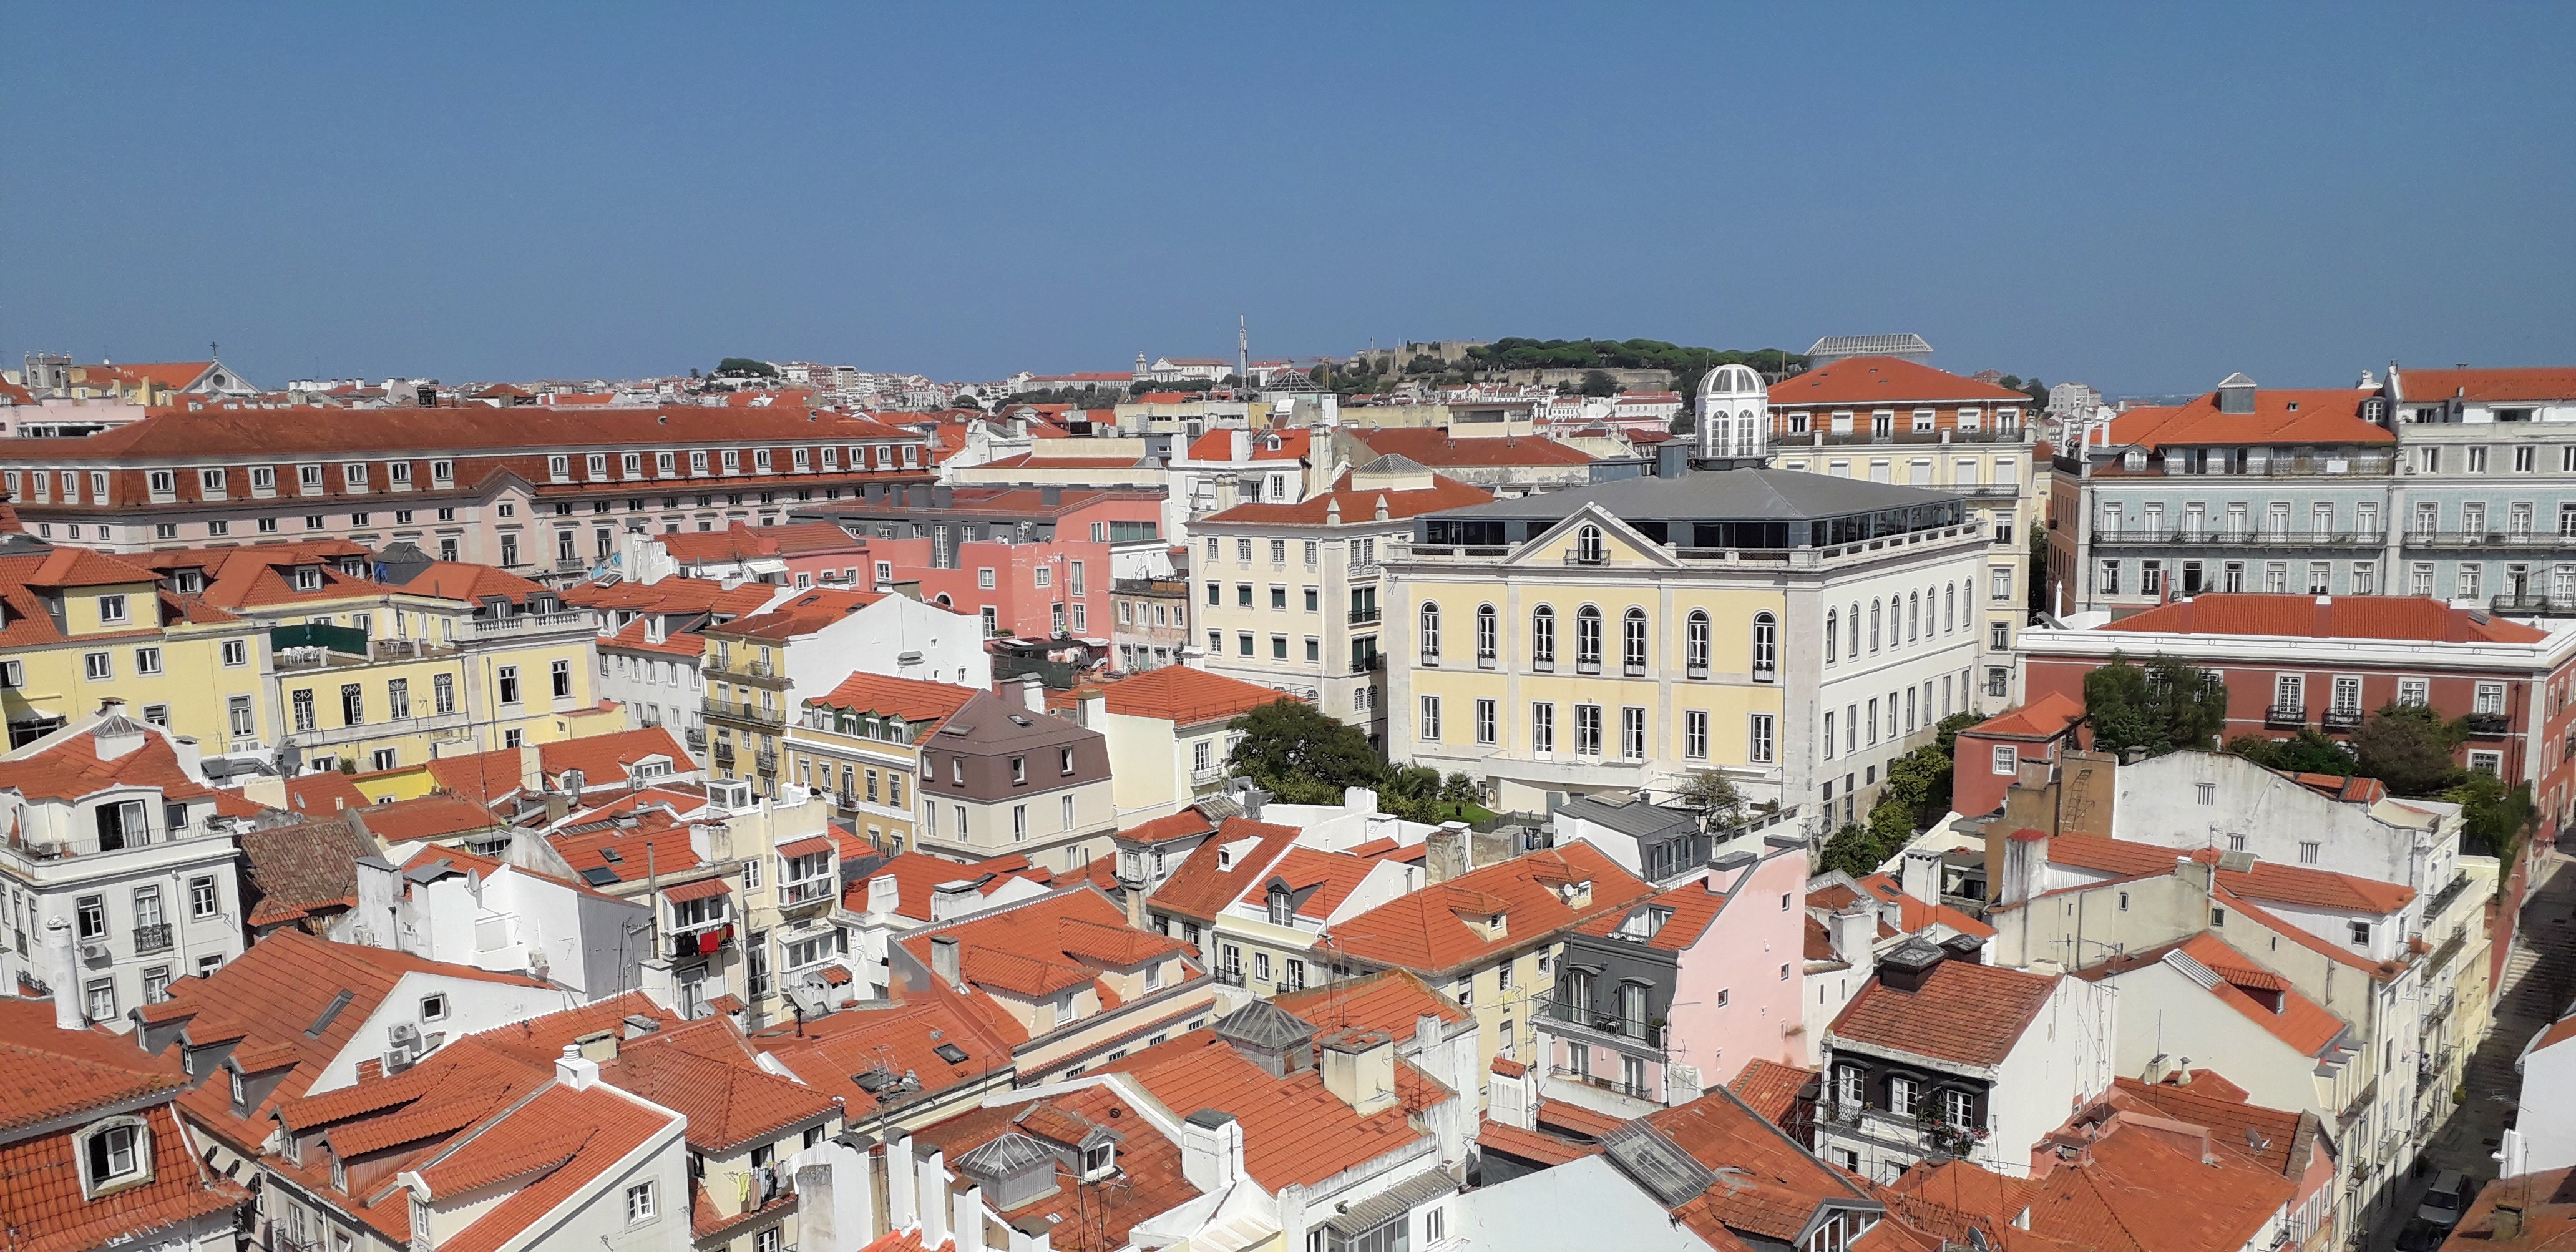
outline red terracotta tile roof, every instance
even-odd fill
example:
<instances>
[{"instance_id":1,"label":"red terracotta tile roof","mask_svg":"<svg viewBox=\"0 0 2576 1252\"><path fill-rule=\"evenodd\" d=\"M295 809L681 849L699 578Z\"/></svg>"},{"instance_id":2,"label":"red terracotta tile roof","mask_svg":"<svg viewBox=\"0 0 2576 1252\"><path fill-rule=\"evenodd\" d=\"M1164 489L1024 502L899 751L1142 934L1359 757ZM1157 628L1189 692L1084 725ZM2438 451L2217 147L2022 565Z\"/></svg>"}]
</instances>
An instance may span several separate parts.
<instances>
[{"instance_id":1,"label":"red terracotta tile roof","mask_svg":"<svg viewBox=\"0 0 2576 1252\"><path fill-rule=\"evenodd\" d=\"M2156 1132L2122 1126L2085 1145L2079 1160L2065 1161L2014 1188L2019 1206L1983 1211L2010 1224L2026 1207L2028 1227L2035 1234L2092 1248L2163 1252L2244 1246L2289 1203L2298 1189L2293 1181L2234 1154L2184 1151ZM1901 1178L1895 1186L1906 1191L1968 1200L1973 1191L1941 1176L1950 1172L1985 1171L1963 1161L1951 1161Z\"/></svg>"},{"instance_id":2,"label":"red terracotta tile roof","mask_svg":"<svg viewBox=\"0 0 2576 1252\"><path fill-rule=\"evenodd\" d=\"M1298 697L1278 689L1195 668L1176 665L1148 671L1096 688L1107 697L1107 708L1111 714L1172 721L1177 726L1190 726L1230 719L1251 710ZM1050 699L1050 705L1060 710L1078 705L1082 692L1068 692Z\"/></svg>"},{"instance_id":3,"label":"red terracotta tile roof","mask_svg":"<svg viewBox=\"0 0 2576 1252\"><path fill-rule=\"evenodd\" d=\"M1603 1150L1597 1143L1580 1143L1532 1130L1523 1130L1505 1123L1484 1120L1479 1126L1478 1145L1489 1151L1550 1167L1598 1154Z\"/></svg>"},{"instance_id":4,"label":"red terracotta tile roof","mask_svg":"<svg viewBox=\"0 0 2576 1252\"><path fill-rule=\"evenodd\" d=\"M1301 461L1309 456L1312 432L1303 429L1276 431L1259 430L1249 431L1250 455L1252 461ZM1187 450L1188 460L1224 462L1231 458L1232 430L1212 430L1192 441ZM1276 448L1269 446L1272 439L1279 441Z\"/></svg>"},{"instance_id":5,"label":"red terracotta tile roof","mask_svg":"<svg viewBox=\"0 0 2576 1252\"><path fill-rule=\"evenodd\" d=\"M358 817L370 834L389 843L441 838L495 828L501 824L488 808L457 796L434 793L413 799L365 807Z\"/></svg>"},{"instance_id":6,"label":"red terracotta tile roof","mask_svg":"<svg viewBox=\"0 0 2576 1252\"><path fill-rule=\"evenodd\" d=\"M1899 991L1878 977L1867 981L1829 1028L1831 1036L1867 1048L1896 1049L1916 1055L1972 1066L1998 1066L2048 999L2057 981L2056 977L1945 958L1926 975L1918 991Z\"/></svg>"},{"instance_id":7,"label":"red terracotta tile roof","mask_svg":"<svg viewBox=\"0 0 2576 1252\"><path fill-rule=\"evenodd\" d=\"M2176 601L2101 626L2103 630L2191 635L2244 635L2323 639L2384 639L2434 643L2535 643L2549 638L2545 631L2429 598L2389 596L2318 597L2217 593Z\"/></svg>"},{"instance_id":8,"label":"red terracotta tile roof","mask_svg":"<svg viewBox=\"0 0 2576 1252\"><path fill-rule=\"evenodd\" d=\"M1777 1242L1793 1242L1825 1202L1856 1204L1865 1198L1857 1186L1816 1158L1748 1105L1721 1088L1684 1105L1657 1111L1640 1120L1699 1163L1724 1174L1720 1182L1673 1211L1679 1222L1719 1248L1743 1244L1740 1234Z\"/></svg>"},{"instance_id":9,"label":"red terracotta tile roof","mask_svg":"<svg viewBox=\"0 0 2576 1252\"><path fill-rule=\"evenodd\" d=\"M1436 1015L1444 1024L1455 1025L1471 1017L1454 999L1407 970L1387 970L1275 997L1275 1004L1315 1026L1320 1033L1343 1028L1385 1031L1399 1039L1411 1038L1420 1015ZM1498 1056L1494 1063L1498 1074L1508 1061Z\"/></svg>"},{"instance_id":10,"label":"red terracotta tile roof","mask_svg":"<svg viewBox=\"0 0 2576 1252\"><path fill-rule=\"evenodd\" d=\"M850 881L844 891L844 906L861 913L866 911L869 880L890 875L897 882L897 915L920 921L931 920L934 889L943 884L962 881L980 882L978 893L987 897L1014 878L1030 876L965 865L923 853L909 852L888 859L868 871L864 877Z\"/></svg>"},{"instance_id":11,"label":"red terracotta tile roof","mask_svg":"<svg viewBox=\"0 0 2576 1252\"><path fill-rule=\"evenodd\" d=\"M587 882L590 870L603 869L616 876L613 881L635 883L654 875L665 880L705 864L695 850L687 825L658 810L643 815L632 829L610 825L602 829L552 835L547 840L575 874Z\"/></svg>"},{"instance_id":12,"label":"red terracotta tile roof","mask_svg":"<svg viewBox=\"0 0 2576 1252\"><path fill-rule=\"evenodd\" d=\"M1380 503L1385 506L1389 520L1490 502L1495 497L1482 489L1435 475L1429 488L1405 489L1353 486L1354 473L1346 473L1331 489L1294 504L1242 503L1201 520L1205 522L1325 525L1337 514L1342 524L1365 524L1375 521Z\"/></svg>"},{"instance_id":13,"label":"red terracotta tile roof","mask_svg":"<svg viewBox=\"0 0 2576 1252\"><path fill-rule=\"evenodd\" d=\"M1786 1125L1802 1090L1818 1078L1818 1071L1761 1058L1750 1060L1727 1088L1759 1115L1775 1125Z\"/></svg>"},{"instance_id":14,"label":"red terracotta tile roof","mask_svg":"<svg viewBox=\"0 0 2576 1252\"><path fill-rule=\"evenodd\" d=\"M1109 1127L1121 1136L1116 1155L1120 1178L1117 1202L1103 1203L1096 1187L1065 1185L1038 1199L1001 1214L1015 1223L1035 1223L1049 1230L1049 1247L1067 1252L1112 1252L1132 1245L1131 1227L1201 1195L1185 1178L1178 1145L1150 1127L1144 1111L1131 1104L1129 1093L1112 1084L1094 1084L1032 1100L1016 1100L977 1109L914 1131L917 1155L939 1149L952 1168L962 1156L1007 1134L1018 1133L1057 1143L1076 1142L1096 1127Z\"/></svg>"},{"instance_id":15,"label":"red terracotta tile roof","mask_svg":"<svg viewBox=\"0 0 2576 1252\"><path fill-rule=\"evenodd\" d=\"M896 1076L912 1074L923 1094L931 1095L1011 1071L1013 1040L996 1032L944 985L907 992L902 999L837 1011L793 1025L773 1027L753 1035L750 1042L818 1092L840 1098L851 1121L866 1117L879 1107L879 1097L859 1085L856 1077L877 1069ZM940 1052L943 1046L963 1055L955 1061Z\"/></svg>"},{"instance_id":16,"label":"red terracotta tile roof","mask_svg":"<svg viewBox=\"0 0 2576 1252\"><path fill-rule=\"evenodd\" d=\"M1374 453L1400 455L1435 470L1450 469L1582 465L1595 459L1578 449L1542 436L1516 436L1455 438L1439 427L1354 430L1352 436Z\"/></svg>"},{"instance_id":17,"label":"red terracotta tile roof","mask_svg":"<svg viewBox=\"0 0 2576 1252\"><path fill-rule=\"evenodd\" d=\"M2150 449L2172 446L2294 445L2390 445L2396 438L2390 431L2359 416L2362 402L2375 393L2352 389L2288 390L2260 389L2253 413L2222 413L2215 390L2181 406L2135 408L2113 418L2109 438L2112 446L2135 445Z\"/></svg>"},{"instance_id":18,"label":"red terracotta tile roof","mask_svg":"<svg viewBox=\"0 0 2576 1252\"><path fill-rule=\"evenodd\" d=\"M2294 1156L2302 1116L2297 1112L2250 1104L2246 1092L2223 1080L2212 1081L2202 1077L2208 1071L2194 1071L2189 1085L2179 1085L2171 1079L2153 1084L2125 1076L2115 1077L2110 1101L2123 1107L2143 1106L2146 1111L2210 1130L2213 1143L2277 1174L2295 1177L2302 1164Z\"/></svg>"},{"instance_id":19,"label":"red terracotta tile roof","mask_svg":"<svg viewBox=\"0 0 2576 1252\"><path fill-rule=\"evenodd\" d=\"M1982 722L1962 733L1992 737L2028 740L2048 740L2063 734L2066 729L2084 716L2085 708L2081 703L2059 692L2051 691L2023 705L2018 705Z\"/></svg>"},{"instance_id":20,"label":"red terracotta tile roof","mask_svg":"<svg viewBox=\"0 0 2576 1252\"><path fill-rule=\"evenodd\" d=\"M1249 882L1235 903L1266 908L1268 890L1273 883L1283 884L1293 893L1313 890L1294 906L1296 915L1320 922L1329 917L1382 859L1291 845L1268 872Z\"/></svg>"},{"instance_id":21,"label":"red terracotta tile roof","mask_svg":"<svg viewBox=\"0 0 2576 1252\"><path fill-rule=\"evenodd\" d=\"M601 1079L685 1116L689 1143L703 1153L722 1153L759 1139L771 1138L838 1112L840 1103L829 1094L762 1070L755 1059L757 1054L727 1017L712 1016L621 1043L617 1058L601 1066Z\"/></svg>"},{"instance_id":22,"label":"red terracotta tile roof","mask_svg":"<svg viewBox=\"0 0 2576 1252\"><path fill-rule=\"evenodd\" d=\"M958 940L961 978L971 986L999 991L1023 999L1041 997L1092 983L1102 966L1129 967L1156 956L1187 951L1187 946L1175 939L1129 928L1117 906L1094 890L1077 889L907 933L897 940L926 967L930 964L932 936L945 936Z\"/></svg>"},{"instance_id":23,"label":"red terracotta tile roof","mask_svg":"<svg viewBox=\"0 0 2576 1252\"><path fill-rule=\"evenodd\" d=\"M1601 914L1623 911L1653 894L1653 887L1627 872L1589 844L1579 844L1526 854L1420 890L1329 927L1323 939L1342 954L1435 975L1573 928ZM1590 882L1589 902L1570 906L1546 880L1570 877ZM1461 916L1503 914L1503 933L1489 939Z\"/></svg>"},{"instance_id":24,"label":"red terracotta tile roof","mask_svg":"<svg viewBox=\"0 0 2576 1252\"><path fill-rule=\"evenodd\" d=\"M192 1152L193 1142L166 1101L140 1110L149 1137L151 1180L91 1200L83 1195L80 1149L70 1130L16 1139L0 1147L0 1216L10 1252L81 1252L122 1245L179 1224L209 1219L249 1202L242 1186L209 1173ZM46 1070L14 1071L13 1078L35 1079Z\"/></svg>"},{"instance_id":25,"label":"red terracotta tile roof","mask_svg":"<svg viewBox=\"0 0 2576 1252\"><path fill-rule=\"evenodd\" d=\"M172 1058L141 1053L130 1037L101 1031L64 1031L56 1028L51 1000L0 998L0 1084L0 1130L14 1130L78 1113L176 1092L188 1086L188 1079Z\"/></svg>"},{"instance_id":26,"label":"red terracotta tile roof","mask_svg":"<svg viewBox=\"0 0 2576 1252\"><path fill-rule=\"evenodd\" d=\"M2401 911L2417 894L2413 888L2330 871L2257 860L2249 870L2217 869L2217 885L2241 897L2272 903L2321 908L2383 916ZM2182 850L2091 835L2059 835L2048 840L2049 862L2123 876L2171 873L2179 857L2215 861L2219 855L2214 849Z\"/></svg>"},{"instance_id":27,"label":"red terracotta tile roof","mask_svg":"<svg viewBox=\"0 0 2576 1252\"><path fill-rule=\"evenodd\" d=\"M289 778L284 784L289 811L320 817L326 817L349 808L365 808L374 803L345 776L334 769Z\"/></svg>"},{"instance_id":28,"label":"red terracotta tile roof","mask_svg":"<svg viewBox=\"0 0 2576 1252\"><path fill-rule=\"evenodd\" d=\"M434 786L439 790L487 805L496 803L520 791L523 783L521 749L504 749L493 751L435 758L427 766Z\"/></svg>"},{"instance_id":29,"label":"red terracotta tile roof","mask_svg":"<svg viewBox=\"0 0 2576 1252\"><path fill-rule=\"evenodd\" d=\"M1943 926L1954 932L1985 939L1993 938L1997 931L1990 925L1946 905L1927 904L1907 894L1893 877L1884 873L1874 873L1858 881L1884 905L1897 905L1897 931L1909 935L1936 926Z\"/></svg>"},{"instance_id":30,"label":"red terracotta tile roof","mask_svg":"<svg viewBox=\"0 0 2576 1252\"><path fill-rule=\"evenodd\" d=\"M1718 916L1728 897L1711 892L1703 881L1694 880L1650 897L1627 908L1595 917L1578 928L1581 933L1606 937L1619 929L1639 909L1653 907L1670 910L1670 916L1647 940L1644 946L1654 950L1680 952L1692 948Z\"/></svg>"},{"instance_id":31,"label":"red terracotta tile roof","mask_svg":"<svg viewBox=\"0 0 2576 1252\"><path fill-rule=\"evenodd\" d=\"M2540 402L2576 398L2576 366L2439 369L2400 369L2392 370L2401 402L2418 402L2455 398L2487 404L2510 404L2518 402Z\"/></svg>"},{"instance_id":32,"label":"red terracotta tile roof","mask_svg":"<svg viewBox=\"0 0 2576 1252\"><path fill-rule=\"evenodd\" d=\"M2077 976L2092 980L2151 964L2166 963L2167 953L2179 952L2221 980L2207 988L2210 994L2305 1057L2323 1057L2348 1030L2344 1021L2301 993L2280 975L2260 966L2224 940L2204 931L2184 941L2143 950L2076 971Z\"/></svg>"},{"instance_id":33,"label":"red terracotta tile roof","mask_svg":"<svg viewBox=\"0 0 2576 1252\"><path fill-rule=\"evenodd\" d=\"M539 747L541 767L548 779L559 779L567 770L580 769L584 775L584 790L627 785L632 767L660 757L675 770L685 771L695 768L685 747L667 727L653 726L637 729L549 743Z\"/></svg>"},{"instance_id":34,"label":"red terracotta tile roof","mask_svg":"<svg viewBox=\"0 0 2576 1252\"><path fill-rule=\"evenodd\" d=\"M22 576L27 586L50 588L71 588L157 582L157 577L151 569L119 557L80 547L56 547Z\"/></svg>"},{"instance_id":35,"label":"red terracotta tile roof","mask_svg":"<svg viewBox=\"0 0 2576 1252\"><path fill-rule=\"evenodd\" d=\"M188 777L165 731L146 726L139 746L112 760L99 758L95 733L83 732L68 737L34 755L0 763L0 789L14 790L30 800L74 801L114 786L159 787L166 801L215 799L218 815L253 816L269 811L234 792L216 791Z\"/></svg>"},{"instance_id":36,"label":"red terracotta tile roof","mask_svg":"<svg viewBox=\"0 0 2576 1252\"><path fill-rule=\"evenodd\" d=\"M1274 864L1300 834L1297 828L1259 822L1246 817L1227 818L1213 835L1198 845L1148 901L1155 908L1208 923ZM1235 846L1245 840L1258 841L1248 846Z\"/></svg>"},{"instance_id":37,"label":"red terracotta tile roof","mask_svg":"<svg viewBox=\"0 0 2576 1252\"><path fill-rule=\"evenodd\" d=\"M1320 1071L1312 1067L1277 1079L1207 1030L1197 1030L1101 1067L1104 1071L1126 1073L1174 1114L1214 1108L1234 1114L1243 1127L1245 1172L1263 1188L1273 1191L1292 1183L1310 1187L1345 1170L1419 1141L1429 1132L1415 1129L1404 1105L1404 1090L1428 1081L1408 1061L1396 1060L1399 1103L1365 1117L1325 1089Z\"/></svg>"},{"instance_id":38,"label":"red terracotta tile roof","mask_svg":"<svg viewBox=\"0 0 2576 1252\"><path fill-rule=\"evenodd\" d=\"M762 612L703 628L702 633L782 643L812 635L885 598L890 594L818 587L793 594Z\"/></svg>"},{"instance_id":39,"label":"red terracotta tile roof","mask_svg":"<svg viewBox=\"0 0 2576 1252\"><path fill-rule=\"evenodd\" d=\"M624 448L670 446L683 443L788 446L831 441L906 439L910 437L875 420L784 405L747 410L699 406L582 408L556 413L549 405L495 408L472 405L434 409L303 407L261 409L209 407L157 409L145 420L75 440L30 440L37 453L88 458L129 458L267 455L283 460L305 456L396 452L420 457L439 451L510 451L562 446Z\"/></svg>"},{"instance_id":40,"label":"red terracotta tile roof","mask_svg":"<svg viewBox=\"0 0 2576 1252\"><path fill-rule=\"evenodd\" d=\"M516 1240L642 1146L679 1128L677 1118L603 1085L577 1091L559 1083L457 1145L431 1167L447 1166L458 1176L490 1175L540 1157L559 1157L555 1163L542 1166L544 1174L486 1210L464 1228L438 1241L442 1252L491 1252Z\"/></svg>"},{"instance_id":41,"label":"red terracotta tile roof","mask_svg":"<svg viewBox=\"0 0 2576 1252\"><path fill-rule=\"evenodd\" d=\"M524 605L530 597L545 594L547 589L527 579L492 566L436 560L400 588L404 592L478 604L497 598Z\"/></svg>"},{"instance_id":42,"label":"red terracotta tile roof","mask_svg":"<svg viewBox=\"0 0 2576 1252\"><path fill-rule=\"evenodd\" d=\"M976 689L929 681L865 673L853 672L829 693L808 699L805 703L843 709L854 712L897 716L927 733L977 694Z\"/></svg>"},{"instance_id":43,"label":"red terracotta tile roof","mask_svg":"<svg viewBox=\"0 0 2576 1252\"><path fill-rule=\"evenodd\" d=\"M1841 359L1786 379L1767 388L1771 407L1929 404L1956 402L2034 406L2031 396L1896 357L1860 356Z\"/></svg>"},{"instance_id":44,"label":"red terracotta tile roof","mask_svg":"<svg viewBox=\"0 0 2576 1252\"><path fill-rule=\"evenodd\" d=\"M376 853L376 846L344 821L334 818L249 830L240 835L247 907L251 909L248 925L261 927L304 917L313 912L353 907L356 887L355 859Z\"/></svg>"}]
</instances>

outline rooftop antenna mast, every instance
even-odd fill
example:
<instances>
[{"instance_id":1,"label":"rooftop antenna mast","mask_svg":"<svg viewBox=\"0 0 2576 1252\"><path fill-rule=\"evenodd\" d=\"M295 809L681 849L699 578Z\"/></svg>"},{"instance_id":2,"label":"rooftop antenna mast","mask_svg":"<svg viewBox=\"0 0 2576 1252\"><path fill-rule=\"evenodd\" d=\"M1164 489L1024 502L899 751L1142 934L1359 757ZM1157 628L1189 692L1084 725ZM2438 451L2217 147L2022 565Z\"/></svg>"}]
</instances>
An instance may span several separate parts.
<instances>
[{"instance_id":1,"label":"rooftop antenna mast","mask_svg":"<svg viewBox=\"0 0 2576 1252\"><path fill-rule=\"evenodd\" d=\"M1238 370L1237 374L1238 386L1249 386L1250 382L1248 367L1248 318L1239 314L1238 341Z\"/></svg>"}]
</instances>

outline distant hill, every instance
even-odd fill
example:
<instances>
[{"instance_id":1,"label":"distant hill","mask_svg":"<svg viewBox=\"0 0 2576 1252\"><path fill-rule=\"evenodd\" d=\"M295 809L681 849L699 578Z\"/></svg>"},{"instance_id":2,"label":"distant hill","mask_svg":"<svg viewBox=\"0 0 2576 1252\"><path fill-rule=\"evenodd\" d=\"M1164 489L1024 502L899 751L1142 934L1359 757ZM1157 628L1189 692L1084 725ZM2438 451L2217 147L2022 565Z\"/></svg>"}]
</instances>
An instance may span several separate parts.
<instances>
[{"instance_id":1,"label":"distant hill","mask_svg":"<svg viewBox=\"0 0 2576 1252\"><path fill-rule=\"evenodd\" d=\"M1720 364L1747 364L1772 378L1805 366L1805 357L1772 347L1750 351L1687 346L1643 338L1619 341L1590 339L1540 339L1505 337L1467 352L1479 371L1538 369L1663 369L1673 373L1676 390L1685 396L1693 394L1702 375Z\"/></svg>"}]
</instances>

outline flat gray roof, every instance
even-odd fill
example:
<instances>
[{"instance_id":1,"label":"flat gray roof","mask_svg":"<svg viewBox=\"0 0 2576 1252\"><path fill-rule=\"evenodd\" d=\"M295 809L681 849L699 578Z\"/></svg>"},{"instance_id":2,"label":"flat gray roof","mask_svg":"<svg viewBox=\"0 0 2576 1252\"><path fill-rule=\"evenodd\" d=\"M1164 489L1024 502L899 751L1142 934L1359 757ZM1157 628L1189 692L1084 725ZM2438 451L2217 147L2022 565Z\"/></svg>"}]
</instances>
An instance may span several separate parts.
<instances>
[{"instance_id":1,"label":"flat gray roof","mask_svg":"<svg viewBox=\"0 0 2576 1252\"><path fill-rule=\"evenodd\" d=\"M1430 517L1554 522L1594 502L1622 520L1783 521L1822 519L1956 501L1955 494L1795 470L1749 468L1693 472L1674 478L1650 477L1561 489L1439 512Z\"/></svg>"}]
</instances>

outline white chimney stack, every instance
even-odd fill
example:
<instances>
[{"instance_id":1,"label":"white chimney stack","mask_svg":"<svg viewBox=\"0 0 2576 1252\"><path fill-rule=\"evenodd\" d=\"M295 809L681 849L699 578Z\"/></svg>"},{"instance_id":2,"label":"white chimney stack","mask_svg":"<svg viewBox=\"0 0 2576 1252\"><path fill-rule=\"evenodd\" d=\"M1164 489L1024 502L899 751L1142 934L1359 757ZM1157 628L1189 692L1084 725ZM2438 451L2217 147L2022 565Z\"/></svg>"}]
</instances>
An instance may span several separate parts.
<instances>
[{"instance_id":1,"label":"white chimney stack","mask_svg":"<svg viewBox=\"0 0 2576 1252\"><path fill-rule=\"evenodd\" d=\"M57 1029L80 1030L86 1026L80 996L71 927L68 921L58 917L48 921L44 926L43 943L47 958L47 976L50 981Z\"/></svg>"},{"instance_id":2,"label":"white chimney stack","mask_svg":"<svg viewBox=\"0 0 2576 1252\"><path fill-rule=\"evenodd\" d=\"M599 1066L597 1062L582 1055L581 1047L567 1043L556 1063L556 1076L559 1083L576 1091L587 1090L599 1080Z\"/></svg>"},{"instance_id":3,"label":"white chimney stack","mask_svg":"<svg viewBox=\"0 0 2576 1252\"><path fill-rule=\"evenodd\" d=\"M1181 1145L1185 1179L1204 1195L1213 1195L1232 1185L1242 1177L1243 1139L1241 1125L1232 1114L1212 1109L1204 1109L1186 1116L1181 1127Z\"/></svg>"}]
</instances>

